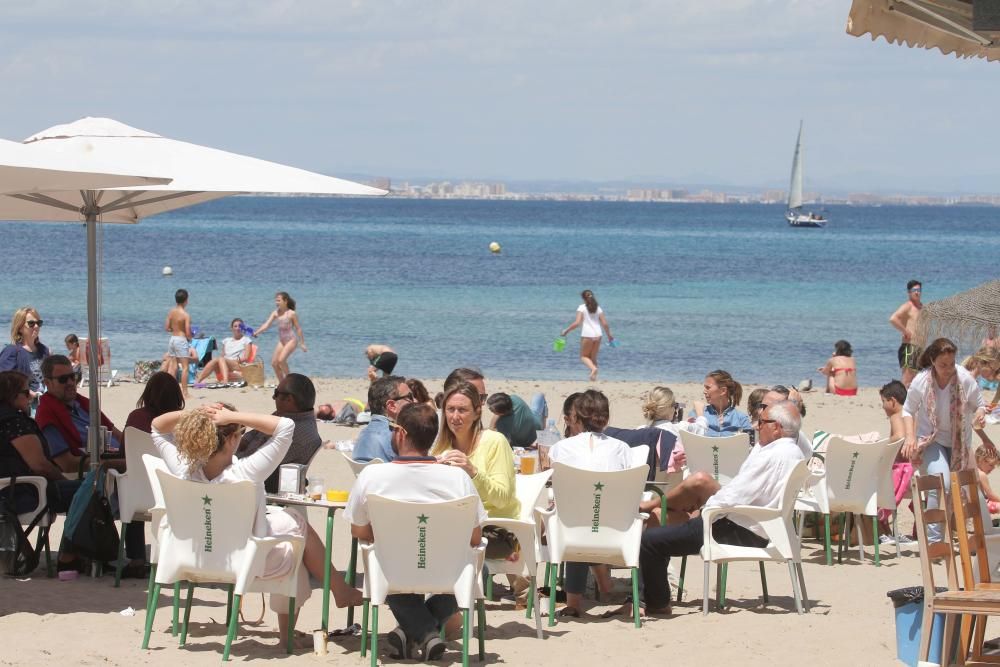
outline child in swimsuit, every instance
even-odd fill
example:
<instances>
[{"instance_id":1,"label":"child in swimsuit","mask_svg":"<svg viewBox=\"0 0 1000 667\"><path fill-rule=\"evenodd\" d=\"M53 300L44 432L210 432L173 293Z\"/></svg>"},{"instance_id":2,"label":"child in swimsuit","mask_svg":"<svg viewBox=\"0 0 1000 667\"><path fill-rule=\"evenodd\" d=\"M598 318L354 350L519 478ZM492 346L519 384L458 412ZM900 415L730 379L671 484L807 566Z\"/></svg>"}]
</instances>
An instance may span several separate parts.
<instances>
[{"instance_id":1,"label":"child in swimsuit","mask_svg":"<svg viewBox=\"0 0 1000 667\"><path fill-rule=\"evenodd\" d=\"M253 335L255 338L268 329L272 323L277 323L278 331L278 339L271 363L279 384L289 372L288 359L299 345L304 352L308 351L305 343L304 336L295 311L296 301L286 292L278 292L275 297L276 310L272 312L266 322L255 330Z\"/></svg>"},{"instance_id":2,"label":"child in swimsuit","mask_svg":"<svg viewBox=\"0 0 1000 667\"><path fill-rule=\"evenodd\" d=\"M179 367L181 372L180 385L182 394L185 398L189 395L187 391L188 379L188 366L190 359L191 319L186 310L189 295L186 289L178 289L175 294L175 306L168 313L165 324L165 328L171 335L169 339L164 371L174 377Z\"/></svg>"}]
</instances>

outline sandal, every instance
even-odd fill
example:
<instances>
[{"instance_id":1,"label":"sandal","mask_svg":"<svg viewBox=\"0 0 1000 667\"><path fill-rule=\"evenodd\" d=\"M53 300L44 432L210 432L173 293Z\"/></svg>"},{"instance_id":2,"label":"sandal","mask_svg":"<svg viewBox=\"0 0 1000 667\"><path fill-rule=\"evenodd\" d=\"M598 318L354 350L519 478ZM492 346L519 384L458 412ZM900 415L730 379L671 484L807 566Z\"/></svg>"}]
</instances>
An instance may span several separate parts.
<instances>
[{"instance_id":1,"label":"sandal","mask_svg":"<svg viewBox=\"0 0 1000 667\"><path fill-rule=\"evenodd\" d=\"M68 561L57 561L57 572L68 571L75 571L79 573L85 572L86 567L82 558L77 556Z\"/></svg>"},{"instance_id":2,"label":"sandal","mask_svg":"<svg viewBox=\"0 0 1000 667\"><path fill-rule=\"evenodd\" d=\"M580 618L581 614L580 610L574 607L565 606L557 611L557 617Z\"/></svg>"}]
</instances>

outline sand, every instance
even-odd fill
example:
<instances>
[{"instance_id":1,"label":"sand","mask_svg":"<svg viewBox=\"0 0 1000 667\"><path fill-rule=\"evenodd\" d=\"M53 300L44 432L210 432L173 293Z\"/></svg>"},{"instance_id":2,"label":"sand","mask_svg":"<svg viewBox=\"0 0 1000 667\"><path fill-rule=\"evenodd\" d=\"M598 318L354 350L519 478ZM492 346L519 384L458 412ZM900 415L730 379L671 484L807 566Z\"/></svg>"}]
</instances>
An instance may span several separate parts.
<instances>
[{"instance_id":1,"label":"sand","mask_svg":"<svg viewBox=\"0 0 1000 667\"><path fill-rule=\"evenodd\" d=\"M914 550L897 559L893 547L884 548L882 566L872 565L873 547L866 547L866 561L859 563L856 547L843 564L826 567L821 543L808 538L803 545L804 570L812 612L796 615L786 566L767 564L770 604L762 604L756 563L732 564L729 576L730 609L701 616L702 564L698 557L689 558L685 599L669 618L647 618L642 629L634 629L628 619L601 619L599 613L612 607L589 600L588 616L581 620L559 620L542 643L534 637L534 624L508 603L487 603L487 662L515 664L632 664L656 661L709 665L735 662L750 665L894 665L895 636L892 606L884 592L920 582L919 561ZM145 613L146 581L126 580L115 590L112 577L61 582L38 571L29 579L0 578L0 665L57 664L106 665L214 665L219 663L224 636L225 596L216 590L197 590L187 646L183 650L169 633L169 595L162 596L148 652L140 649ZM360 664L358 636L331 642L325 658L312 655L312 637L302 637L294 656L286 657L278 643L275 615L268 611L262 624L243 624L233 648L233 660L281 659L283 664ZM807 393L806 428L846 433L886 429L876 390L867 388L854 398ZM640 397L651 385L625 382L601 382L596 385L611 398L612 424L625 427L641 425ZM541 390L549 397L551 411L558 414L564 396L587 387L581 382L488 380L488 389L527 396ZM269 389L192 390L189 406L222 399L243 410L272 411L273 405ZM130 383L103 390L105 413L122 425L142 388ZM336 450L322 450L313 465L330 488L349 488L350 474ZM349 380L317 380L318 402L366 395L366 381ZM303 608L297 628L308 633L320 626L321 591L316 590ZM335 525L334 563L344 570L349 553L348 525L338 516ZM358 429L320 424L320 433L330 441L353 439ZM700 385L673 385L680 401L700 399ZM261 597L249 596L244 613L252 622L260 615ZM620 601L628 585L626 570L615 572L619 591L612 600ZM345 626L346 610L331 610L331 627ZM443 662L458 663L460 643L452 642ZM387 608L381 617L381 631L389 631L395 624ZM310 522L322 533L323 512L310 511ZM908 510L900 511L901 526L912 523ZM381 660L391 663L386 646L383 640ZM52 532L57 545L62 518ZM119 613L130 607L139 611L129 617ZM441 384L427 382L432 391Z\"/></svg>"}]
</instances>

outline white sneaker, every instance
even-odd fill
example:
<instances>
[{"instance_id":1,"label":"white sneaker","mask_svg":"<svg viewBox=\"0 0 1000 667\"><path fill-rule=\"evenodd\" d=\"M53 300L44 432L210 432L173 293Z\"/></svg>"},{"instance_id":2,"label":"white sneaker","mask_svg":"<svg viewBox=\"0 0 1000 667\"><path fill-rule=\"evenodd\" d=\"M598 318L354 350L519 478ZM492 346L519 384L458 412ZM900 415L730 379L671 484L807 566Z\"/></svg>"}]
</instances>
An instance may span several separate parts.
<instances>
[{"instance_id":1,"label":"white sneaker","mask_svg":"<svg viewBox=\"0 0 1000 667\"><path fill-rule=\"evenodd\" d=\"M898 537L898 543L901 545L916 545L918 541L907 535L903 534Z\"/></svg>"},{"instance_id":2,"label":"white sneaker","mask_svg":"<svg viewBox=\"0 0 1000 667\"><path fill-rule=\"evenodd\" d=\"M893 536L884 534L879 537L880 544L894 544L896 541Z\"/></svg>"}]
</instances>

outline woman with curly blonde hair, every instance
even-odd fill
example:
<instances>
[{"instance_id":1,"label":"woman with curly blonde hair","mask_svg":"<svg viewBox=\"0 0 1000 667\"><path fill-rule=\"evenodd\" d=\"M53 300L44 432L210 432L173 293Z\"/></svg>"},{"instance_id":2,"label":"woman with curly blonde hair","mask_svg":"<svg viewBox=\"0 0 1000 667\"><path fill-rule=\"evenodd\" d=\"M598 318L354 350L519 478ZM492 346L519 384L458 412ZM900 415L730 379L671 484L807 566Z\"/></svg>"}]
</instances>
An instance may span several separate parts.
<instances>
[{"instance_id":1,"label":"woman with curly blonde hair","mask_svg":"<svg viewBox=\"0 0 1000 667\"><path fill-rule=\"evenodd\" d=\"M153 441L171 473L181 478L206 483L233 483L246 480L253 481L257 487L257 511L253 533L260 537L289 535L304 536L306 541L303 557L304 570L319 580L323 580L325 551L322 541L301 513L291 509L267 512L266 508L264 482L281 463L291 444L295 424L291 419L270 415L236 412L232 406L216 403L188 411L174 411L156 417L152 423ZM282 545L268 553L264 573L265 578L283 576L294 566L290 546ZM354 606L361 603L361 592L349 586L333 567L331 586L338 607ZM247 427L271 435L265 444L245 458L235 459L235 452ZM288 600L271 595L271 608L277 612L282 643L286 642ZM302 605L311 593L305 571L300 570L299 585L295 603Z\"/></svg>"}]
</instances>

